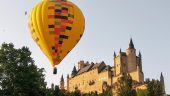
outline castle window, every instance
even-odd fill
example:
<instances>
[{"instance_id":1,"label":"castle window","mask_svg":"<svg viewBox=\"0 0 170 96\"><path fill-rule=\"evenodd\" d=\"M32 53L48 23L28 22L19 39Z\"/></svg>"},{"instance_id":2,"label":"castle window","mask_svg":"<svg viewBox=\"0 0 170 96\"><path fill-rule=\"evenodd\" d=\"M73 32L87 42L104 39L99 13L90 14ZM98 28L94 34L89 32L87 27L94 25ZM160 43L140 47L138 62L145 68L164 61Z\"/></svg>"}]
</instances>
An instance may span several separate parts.
<instances>
[{"instance_id":1,"label":"castle window","mask_svg":"<svg viewBox=\"0 0 170 96\"><path fill-rule=\"evenodd\" d=\"M94 85L95 84L94 80L91 80L89 83L89 85Z\"/></svg>"}]
</instances>

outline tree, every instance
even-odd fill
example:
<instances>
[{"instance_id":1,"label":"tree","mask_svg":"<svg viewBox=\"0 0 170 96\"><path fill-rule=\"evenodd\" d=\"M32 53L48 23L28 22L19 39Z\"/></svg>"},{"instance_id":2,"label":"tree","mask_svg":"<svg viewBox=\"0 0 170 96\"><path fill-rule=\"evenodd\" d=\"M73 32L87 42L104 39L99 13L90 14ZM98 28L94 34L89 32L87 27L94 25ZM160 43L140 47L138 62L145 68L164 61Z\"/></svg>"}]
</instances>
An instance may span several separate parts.
<instances>
[{"instance_id":1,"label":"tree","mask_svg":"<svg viewBox=\"0 0 170 96\"><path fill-rule=\"evenodd\" d=\"M119 87L118 90L118 96L136 96L136 92L132 87L132 79L130 75L128 74L124 74L123 76L119 78L118 83Z\"/></svg>"},{"instance_id":2,"label":"tree","mask_svg":"<svg viewBox=\"0 0 170 96\"><path fill-rule=\"evenodd\" d=\"M105 90L102 94L102 96L113 96L111 87L107 86L106 91Z\"/></svg>"},{"instance_id":3,"label":"tree","mask_svg":"<svg viewBox=\"0 0 170 96\"><path fill-rule=\"evenodd\" d=\"M54 95L50 95L53 96L68 96L66 92L67 91L61 90L60 91L59 86L55 86Z\"/></svg>"},{"instance_id":4,"label":"tree","mask_svg":"<svg viewBox=\"0 0 170 96\"><path fill-rule=\"evenodd\" d=\"M74 92L72 92L70 96L81 96L81 94L80 90L76 87Z\"/></svg>"},{"instance_id":5,"label":"tree","mask_svg":"<svg viewBox=\"0 0 170 96\"><path fill-rule=\"evenodd\" d=\"M137 92L137 96L147 96L148 92L147 90L138 89Z\"/></svg>"},{"instance_id":6,"label":"tree","mask_svg":"<svg viewBox=\"0 0 170 96\"><path fill-rule=\"evenodd\" d=\"M148 78L146 81L147 86L148 96L163 96L162 91L162 86L160 81L158 80L152 79L152 80L151 82Z\"/></svg>"},{"instance_id":7,"label":"tree","mask_svg":"<svg viewBox=\"0 0 170 96\"><path fill-rule=\"evenodd\" d=\"M82 96L99 96L97 92L98 91L94 92L91 92L82 94Z\"/></svg>"},{"instance_id":8,"label":"tree","mask_svg":"<svg viewBox=\"0 0 170 96\"><path fill-rule=\"evenodd\" d=\"M11 43L9 44L3 43L1 47L0 48L0 91L1 89L0 95L3 96L45 96L46 87L46 83L44 81L44 73L43 75L44 69L40 69L34 64L34 60L31 57L31 53L27 47L23 47L18 49L15 49L13 44Z\"/></svg>"}]
</instances>

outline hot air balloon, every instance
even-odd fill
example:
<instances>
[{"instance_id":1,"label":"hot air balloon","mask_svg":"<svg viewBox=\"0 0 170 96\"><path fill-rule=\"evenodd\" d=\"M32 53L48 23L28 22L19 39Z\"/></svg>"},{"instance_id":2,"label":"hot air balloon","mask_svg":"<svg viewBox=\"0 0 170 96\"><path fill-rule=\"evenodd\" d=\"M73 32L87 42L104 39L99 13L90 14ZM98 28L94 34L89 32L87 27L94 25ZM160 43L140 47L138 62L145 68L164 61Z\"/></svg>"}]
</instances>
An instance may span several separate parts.
<instances>
[{"instance_id":1,"label":"hot air balloon","mask_svg":"<svg viewBox=\"0 0 170 96\"><path fill-rule=\"evenodd\" d=\"M65 0L43 0L35 6L30 13L29 18L29 27L33 39L39 47L47 57L51 63L54 69L54 72L52 73L56 74L56 65L60 64L60 63L64 58L75 46L81 38L84 32L85 22L85 20L83 14L79 8L76 5L69 1Z\"/></svg>"}]
</instances>

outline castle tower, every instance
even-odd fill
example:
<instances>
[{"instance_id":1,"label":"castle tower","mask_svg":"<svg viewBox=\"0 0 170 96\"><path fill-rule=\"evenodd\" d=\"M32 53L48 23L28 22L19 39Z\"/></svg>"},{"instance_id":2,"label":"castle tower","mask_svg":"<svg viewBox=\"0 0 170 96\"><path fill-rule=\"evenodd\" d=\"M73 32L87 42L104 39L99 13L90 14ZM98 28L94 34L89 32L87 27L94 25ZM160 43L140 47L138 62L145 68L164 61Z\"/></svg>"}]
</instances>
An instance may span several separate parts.
<instances>
[{"instance_id":1,"label":"castle tower","mask_svg":"<svg viewBox=\"0 0 170 96\"><path fill-rule=\"evenodd\" d=\"M160 81L162 86L162 93L163 95L161 96L166 96L165 87L164 81L164 77L161 71Z\"/></svg>"},{"instance_id":2,"label":"castle tower","mask_svg":"<svg viewBox=\"0 0 170 96\"><path fill-rule=\"evenodd\" d=\"M136 62L137 62L136 59L136 50L133 43L132 38L130 40L129 47L130 48L126 49L127 61L127 68L128 72L132 72L136 70L137 69Z\"/></svg>"},{"instance_id":3,"label":"castle tower","mask_svg":"<svg viewBox=\"0 0 170 96\"><path fill-rule=\"evenodd\" d=\"M60 82L60 89L63 90L64 90L64 79L62 74Z\"/></svg>"},{"instance_id":4,"label":"castle tower","mask_svg":"<svg viewBox=\"0 0 170 96\"><path fill-rule=\"evenodd\" d=\"M117 57L116 55L114 58L114 62L115 72L114 71L115 75L116 76L121 75L122 72L120 71L122 70L121 67L121 48Z\"/></svg>"},{"instance_id":5,"label":"castle tower","mask_svg":"<svg viewBox=\"0 0 170 96\"><path fill-rule=\"evenodd\" d=\"M116 53L114 53L114 61L115 73L114 71L115 76L121 75L125 73L127 73L127 68L126 64L127 60L126 55L125 53L120 50L122 49L120 49L119 53L116 57Z\"/></svg>"},{"instance_id":6,"label":"castle tower","mask_svg":"<svg viewBox=\"0 0 170 96\"><path fill-rule=\"evenodd\" d=\"M139 66L139 67L142 72L142 56L140 50L138 56L139 57L139 61L137 66Z\"/></svg>"}]
</instances>

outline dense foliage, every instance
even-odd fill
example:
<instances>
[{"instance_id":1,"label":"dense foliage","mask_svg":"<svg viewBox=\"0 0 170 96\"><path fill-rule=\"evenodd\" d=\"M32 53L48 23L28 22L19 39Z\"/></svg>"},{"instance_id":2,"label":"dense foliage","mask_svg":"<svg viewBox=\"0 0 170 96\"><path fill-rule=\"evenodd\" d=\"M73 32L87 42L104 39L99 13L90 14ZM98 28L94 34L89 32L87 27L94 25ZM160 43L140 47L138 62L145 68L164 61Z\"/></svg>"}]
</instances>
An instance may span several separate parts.
<instances>
[{"instance_id":1,"label":"dense foliage","mask_svg":"<svg viewBox=\"0 0 170 96\"><path fill-rule=\"evenodd\" d=\"M146 90L138 89L137 92L137 96L148 96L147 93L148 95L148 91Z\"/></svg>"},{"instance_id":2,"label":"dense foliage","mask_svg":"<svg viewBox=\"0 0 170 96\"><path fill-rule=\"evenodd\" d=\"M136 93L136 92L132 87L132 79L130 75L128 74L124 74L123 76L119 78L118 83L119 86L118 91L118 96L137 96Z\"/></svg>"},{"instance_id":3,"label":"dense foliage","mask_svg":"<svg viewBox=\"0 0 170 96\"><path fill-rule=\"evenodd\" d=\"M162 91L163 93L161 82L158 80L152 79L152 80L151 82L148 78L146 81L147 87L147 92L148 90L147 96L163 96Z\"/></svg>"},{"instance_id":4,"label":"dense foliage","mask_svg":"<svg viewBox=\"0 0 170 96\"><path fill-rule=\"evenodd\" d=\"M131 87L133 86L132 83L132 79L130 75L129 74L125 75L127 74L123 75L118 81L119 85L118 92L118 96L163 96L163 92L161 82L158 80L152 79L151 82L148 78L145 82L146 86L147 84L147 89L143 90L135 90Z\"/></svg>"},{"instance_id":5,"label":"dense foliage","mask_svg":"<svg viewBox=\"0 0 170 96\"><path fill-rule=\"evenodd\" d=\"M34 62L32 58L30 57L31 53L27 47L23 47L19 49L15 49L13 44L9 44L3 43L0 49L0 95L3 96L41 96L45 94L46 84L44 81L44 76L43 71L45 70L37 68L38 67L34 65Z\"/></svg>"}]
</instances>

